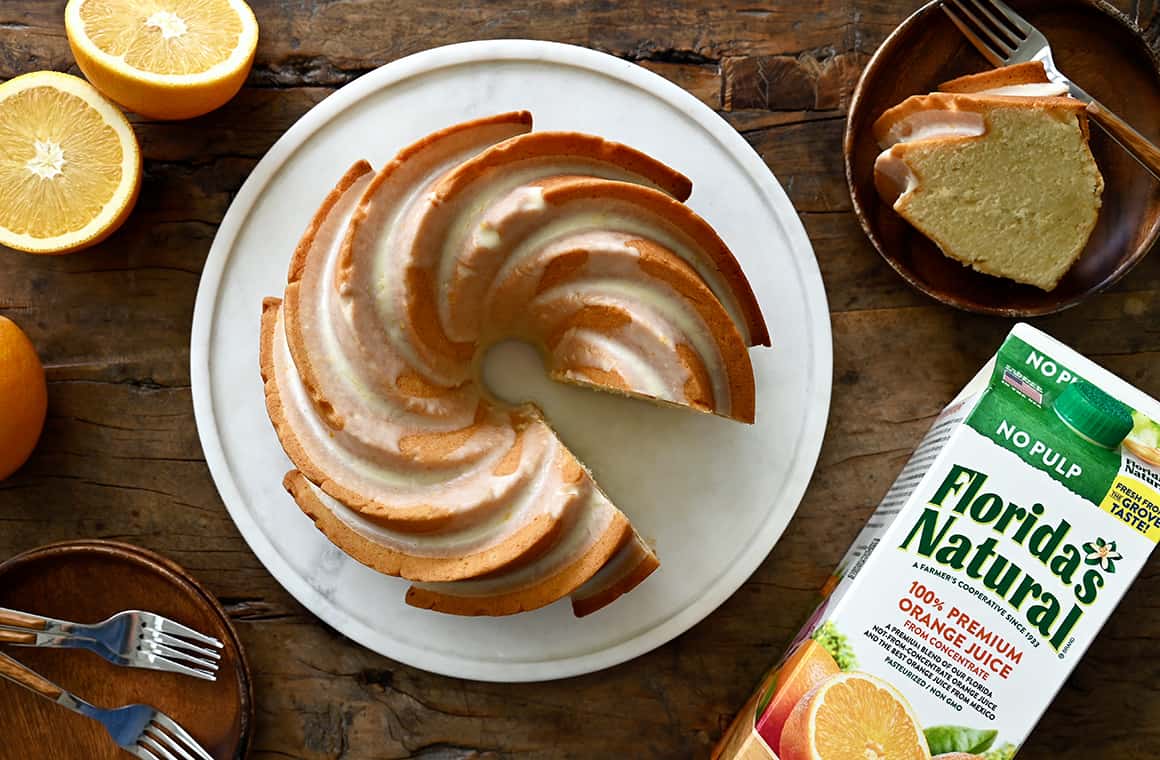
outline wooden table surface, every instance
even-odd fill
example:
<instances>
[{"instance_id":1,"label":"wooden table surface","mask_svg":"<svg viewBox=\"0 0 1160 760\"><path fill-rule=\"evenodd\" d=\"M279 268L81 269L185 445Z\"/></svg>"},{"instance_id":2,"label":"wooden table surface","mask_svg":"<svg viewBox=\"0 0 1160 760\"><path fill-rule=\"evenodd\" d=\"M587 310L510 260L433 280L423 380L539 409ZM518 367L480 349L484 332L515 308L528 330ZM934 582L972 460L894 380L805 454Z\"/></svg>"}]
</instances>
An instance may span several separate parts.
<instances>
[{"instance_id":1,"label":"wooden table surface","mask_svg":"<svg viewBox=\"0 0 1160 760\"><path fill-rule=\"evenodd\" d=\"M439 2L428 0L255 0L262 35L253 72L238 98L217 112L183 124L134 120L145 158L144 186L135 212L122 230L96 249L62 258L0 252L0 310L28 331L48 369L49 409L45 431L31 462L0 486L0 558L49 542L88 536L117 539L157 550L185 566L217 594L237 624L254 672L257 708L254 758L702 758L809 611L819 588L936 414L995 349L1011 322L952 311L911 290L873 251L852 214L840 157L845 105L862 66L887 33L919 4L914 0L667 0L583 0ZM833 326L834 386L829 428L817 471L796 519L750 582L706 620L667 646L609 671L554 683L515 685L476 683L427 674L373 654L332 631L299 606L259 564L230 520L205 465L192 417L188 335L199 276L218 224L242 182L271 144L303 114L337 88L383 63L433 46L486 37L534 37L585 45L632 60L676 82L723 114L755 147L786 188L812 240L827 288ZM1160 758L1160 553L1151 561L1049 711L1020 758ZM1160 395L1160 256L1154 254L1109 292L1037 324L1153 395ZM0 1L0 79L43 68L77 72L63 33L63 1ZM3 758L35 758L34 752L0 746ZM1160 49L1160 22L1148 37Z\"/></svg>"}]
</instances>

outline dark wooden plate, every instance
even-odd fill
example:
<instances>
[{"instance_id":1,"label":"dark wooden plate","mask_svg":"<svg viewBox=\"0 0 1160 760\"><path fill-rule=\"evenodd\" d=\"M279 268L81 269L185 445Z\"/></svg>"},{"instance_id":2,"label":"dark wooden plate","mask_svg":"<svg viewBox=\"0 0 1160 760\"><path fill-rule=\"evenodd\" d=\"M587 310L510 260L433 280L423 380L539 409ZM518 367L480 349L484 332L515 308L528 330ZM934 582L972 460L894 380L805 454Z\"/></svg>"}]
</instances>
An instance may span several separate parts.
<instances>
[{"instance_id":1,"label":"dark wooden plate","mask_svg":"<svg viewBox=\"0 0 1160 760\"><path fill-rule=\"evenodd\" d=\"M139 702L157 707L180 723L218 760L244 757L248 750L253 720L251 681L241 645L227 617L215 599L179 566L152 552L121 543L102 541L80 541L52 545L29 551L0 564L0 605L80 622L97 622L123 609L149 609L214 636L226 644L218 680L212 683L175 674L117 667L86 651L4 647L4 651L75 694L103 708ZM0 678L0 756L30 760L122 760L126 757L99 725Z\"/></svg>"},{"instance_id":2,"label":"dark wooden plate","mask_svg":"<svg viewBox=\"0 0 1160 760\"><path fill-rule=\"evenodd\" d=\"M1063 310L1119 280L1151 249L1160 231L1160 183L1093 124L1091 147L1106 181L1099 221L1080 260L1051 293L976 272L942 255L936 246L881 201L873 186L873 163L880 150L872 135L871 125L888 108L914 94L927 93L950 78L991 68L933 1L905 20L883 43L868 64L853 95L844 140L845 168L855 211L877 251L912 285L944 303L969 311L1015 317L1042 315ZM1006 0L1049 38L1060 69L1154 142L1160 142L1160 65L1135 27L1119 12L1100 0Z\"/></svg>"}]
</instances>

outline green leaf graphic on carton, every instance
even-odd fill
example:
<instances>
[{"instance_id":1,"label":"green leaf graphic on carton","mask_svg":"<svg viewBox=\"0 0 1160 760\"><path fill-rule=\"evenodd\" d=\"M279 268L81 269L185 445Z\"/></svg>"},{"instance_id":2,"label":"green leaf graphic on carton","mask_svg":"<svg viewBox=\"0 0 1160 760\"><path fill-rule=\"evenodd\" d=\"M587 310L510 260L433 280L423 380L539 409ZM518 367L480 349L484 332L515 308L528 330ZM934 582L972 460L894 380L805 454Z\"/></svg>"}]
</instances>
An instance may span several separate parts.
<instances>
[{"instance_id":1,"label":"green leaf graphic on carton","mask_svg":"<svg viewBox=\"0 0 1160 760\"><path fill-rule=\"evenodd\" d=\"M832 622L828 621L817 628L811 637L816 641L831 655L838 666L843 671L848 671L856 668L858 664L855 653L846 636L837 630L836 626Z\"/></svg>"},{"instance_id":2,"label":"green leaf graphic on carton","mask_svg":"<svg viewBox=\"0 0 1160 760\"><path fill-rule=\"evenodd\" d=\"M1116 542L1097 537L1094 542L1086 542L1082 547L1085 553L1085 563L1091 565L1099 565L1104 572L1115 573L1114 561L1123 559L1122 555L1116 550Z\"/></svg>"},{"instance_id":3,"label":"green leaf graphic on carton","mask_svg":"<svg viewBox=\"0 0 1160 760\"><path fill-rule=\"evenodd\" d=\"M780 672L776 670L770 678L768 685L759 700L755 712L755 717L760 718L763 714L771 702L773 697L777 690Z\"/></svg>"},{"instance_id":4,"label":"green leaf graphic on carton","mask_svg":"<svg viewBox=\"0 0 1160 760\"><path fill-rule=\"evenodd\" d=\"M931 754L936 755L959 752L973 754L979 754L990 748L997 735L997 730L988 730L976 729L960 726L943 725L928 728L924 731Z\"/></svg>"},{"instance_id":5,"label":"green leaf graphic on carton","mask_svg":"<svg viewBox=\"0 0 1160 760\"><path fill-rule=\"evenodd\" d=\"M983 753L982 756L985 760L1012 760L1015 756L1018 747L1010 743L1006 743L1001 746Z\"/></svg>"}]
</instances>

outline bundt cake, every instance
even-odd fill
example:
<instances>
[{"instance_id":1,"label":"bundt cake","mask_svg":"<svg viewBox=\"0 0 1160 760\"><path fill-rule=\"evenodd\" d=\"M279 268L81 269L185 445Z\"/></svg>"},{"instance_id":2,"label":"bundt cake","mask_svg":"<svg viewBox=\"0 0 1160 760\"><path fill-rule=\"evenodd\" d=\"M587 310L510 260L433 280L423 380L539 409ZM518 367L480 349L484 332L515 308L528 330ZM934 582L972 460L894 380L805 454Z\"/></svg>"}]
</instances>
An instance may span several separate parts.
<instances>
[{"instance_id":1,"label":"bundt cake","mask_svg":"<svg viewBox=\"0 0 1160 760\"><path fill-rule=\"evenodd\" d=\"M1052 290L1081 254L1096 223L1101 202L1103 180L1088 145L1088 127L1083 103L1064 95L1067 88L1049 81L1040 62L1016 65L946 82L939 92L911 97L885 112L874 124L874 135L882 149L874 168L877 191L900 215L937 244L945 255L984 273Z\"/></svg>"},{"instance_id":2,"label":"bundt cake","mask_svg":"<svg viewBox=\"0 0 1160 760\"><path fill-rule=\"evenodd\" d=\"M452 126L408 146L376 173L365 161L351 167L322 203L292 256L284 298L263 301L260 360L269 415L294 468L283 482L297 503L329 539L353 558L381 572L414 581L405 598L412 605L460 615L504 615L537 608L570 595L577 616L595 611L637 585L658 566L656 556L533 406L501 403L479 380L481 357L493 343L514 337L540 348L549 376L560 381L753 422L754 378L747 348L770 342L755 299L730 251L709 225L683 204L692 189L686 177L636 150L586 134L531 131L531 114L514 112Z\"/></svg>"}]
</instances>

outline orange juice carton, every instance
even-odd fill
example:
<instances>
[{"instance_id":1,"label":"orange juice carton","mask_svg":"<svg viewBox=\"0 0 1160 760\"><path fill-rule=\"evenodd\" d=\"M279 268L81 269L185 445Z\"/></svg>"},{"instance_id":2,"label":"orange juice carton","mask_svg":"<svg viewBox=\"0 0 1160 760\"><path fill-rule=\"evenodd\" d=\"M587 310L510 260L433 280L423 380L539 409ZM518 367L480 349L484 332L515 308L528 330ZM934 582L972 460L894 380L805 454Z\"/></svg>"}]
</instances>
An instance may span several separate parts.
<instances>
[{"instance_id":1,"label":"orange juice carton","mask_svg":"<svg viewBox=\"0 0 1160 760\"><path fill-rule=\"evenodd\" d=\"M1036 329L1022 323L1014 328L993 358L938 417L823 590L824 599L783 658L765 677L714 752L714 760L1011 760L1144 564L1160 535L1160 403Z\"/></svg>"}]
</instances>

